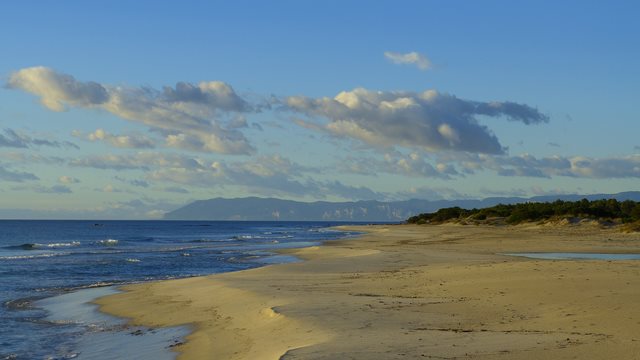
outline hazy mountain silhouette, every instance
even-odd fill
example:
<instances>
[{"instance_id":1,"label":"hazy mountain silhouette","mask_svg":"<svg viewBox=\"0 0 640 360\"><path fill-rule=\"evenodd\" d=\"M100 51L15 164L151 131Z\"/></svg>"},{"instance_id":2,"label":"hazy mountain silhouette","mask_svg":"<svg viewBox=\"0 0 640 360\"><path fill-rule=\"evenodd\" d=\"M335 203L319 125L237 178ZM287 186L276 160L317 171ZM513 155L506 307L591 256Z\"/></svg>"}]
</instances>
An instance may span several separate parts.
<instances>
[{"instance_id":1,"label":"hazy mountain silhouette","mask_svg":"<svg viewBox=\"0 0 640 360\"><path fill-rule=\"evenodd\" d=\"M488 207L500 204L510 204L526 202L544 202L557 200L574 201L584 198L591 200L614 198L621 201L626 200L640 201L640 191L633 191L614 194L570 195L560 195L538 196L529 198L513 197L492 197L479 200L438 200L434 201L414 199L403 201L383 202L375 201L337 202L301 202L281 199L252 197L231 199L219 198L196 201L166 214L164 218L168 220L224 220L271 221L275 220L290 221L350 221L391 222L404 221L409 217L420 213L436 211L441 208L457 206L468 209Z\"/></svg>"}]
</instances>

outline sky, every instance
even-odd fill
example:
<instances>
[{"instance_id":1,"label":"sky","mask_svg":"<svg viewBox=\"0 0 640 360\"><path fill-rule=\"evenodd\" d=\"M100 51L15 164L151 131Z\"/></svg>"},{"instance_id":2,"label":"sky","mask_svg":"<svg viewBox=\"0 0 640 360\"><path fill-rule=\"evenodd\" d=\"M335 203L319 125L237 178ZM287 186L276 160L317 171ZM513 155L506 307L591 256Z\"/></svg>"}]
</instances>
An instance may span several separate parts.
<instances>
[{"instance_id":1,"label":"sky","mask_svg":"<svg viewBox=\"0 0 640 360\"><path fill-rule=\"evenodd\" d=\"M0 31L0 218L154 219L191 201L219 197L273 197L303 201L329 201L430 199L470 199L498 196L611 193L640 190L640 23L636 19L640 6L637 1L324 1L233 2L157 1L89 1L8 1L1 4L3 16Z\"/></svg>"}]
</instances>

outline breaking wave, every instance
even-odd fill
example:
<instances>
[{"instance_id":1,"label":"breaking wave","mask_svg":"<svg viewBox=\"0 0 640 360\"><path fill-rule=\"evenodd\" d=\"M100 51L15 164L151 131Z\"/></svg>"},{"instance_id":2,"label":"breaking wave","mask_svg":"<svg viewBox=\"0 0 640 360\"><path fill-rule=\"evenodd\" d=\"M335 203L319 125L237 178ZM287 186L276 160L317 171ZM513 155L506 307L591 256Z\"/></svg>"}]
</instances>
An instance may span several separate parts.
<instances>
[{"instance_id":1,"label":"breaking wave","mask_svg":"<svg viewBox=\"0 0 640 360\"><path fill-rule=\"evenodd\" d=\"M95 243L103 246L116 246L119 242L119 240L115 239L105 239L103 240L99 240Z\"/></svg>"},{"instance_id":2,"label":"breaking wave","mask_svg":"<svg viewBox=\"0 0 640 360\"><path fill-rule=\"evenodd\" d=\"M79 246L81 243L77 241L71 241L73 242L53 243L44 244L40 243L26 243L18 245L4 247L5 249L18 250L36 250L47 249L64 248L76 246Z\"/></svg>"}]
</instances>

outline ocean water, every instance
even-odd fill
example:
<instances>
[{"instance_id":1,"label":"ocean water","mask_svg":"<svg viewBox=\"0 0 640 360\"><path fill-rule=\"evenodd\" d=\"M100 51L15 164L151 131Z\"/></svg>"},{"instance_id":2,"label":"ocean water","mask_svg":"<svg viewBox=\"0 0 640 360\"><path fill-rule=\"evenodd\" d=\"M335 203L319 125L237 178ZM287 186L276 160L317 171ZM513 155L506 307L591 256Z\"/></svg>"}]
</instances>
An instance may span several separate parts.
<instances>
[{"instance_id":1,"label":"ocean water","mask_svg":"<svg viewBox=\"0 0 640 360\"><path fill-rule=\"evenodd\" d=\"M57 307L68 308L75 294L89 294L91 290L83 290L143 281L186 277L241 270L279 262L292 261L291 257L273 254L272 250L317 245L323 241L351 236L356 234L328 229L337 224L328 222L250 222L126 221L24 221L2 220L0 224L0 338L0 359L59 359L82 358L91 342L87 342L88 335L97 340L102 329L88 328L87 322L60 320L53 313ZM79 308L73 305L77 313L96 311ZM94 348L92 358L101 358Z\"/></svg>"}]
</instances>

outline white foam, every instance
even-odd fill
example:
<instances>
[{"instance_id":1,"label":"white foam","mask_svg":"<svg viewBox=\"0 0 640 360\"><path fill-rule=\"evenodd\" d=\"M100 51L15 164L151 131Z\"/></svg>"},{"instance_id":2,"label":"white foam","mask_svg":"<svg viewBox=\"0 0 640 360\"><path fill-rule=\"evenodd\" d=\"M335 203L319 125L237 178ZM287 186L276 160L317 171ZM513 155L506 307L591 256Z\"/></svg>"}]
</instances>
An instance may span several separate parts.
<instances>
[{"instance_id":1,"label":"white foam","mask_svg":"<svg viewBox=\"0 0 640 360\"><path fill-rule=\"evenodd\" d=\"M81 243L77 241L72 241L74 242L64 243L60 243L40 244L35 244L37 248L38 247L40 246L44 247L53 248L64 247L68 247L77 246L81 245Z\"/></svg>"},{"instance_id":2,"label":"white foam","mask_svg":"<svg viewBox=\"0 0 640 360\"><path fill-rule=\"evenodd\" d=\"M18 260L23 259L44 258L49 257L60 256L69 255L69 253L57 252L56 253L52 252L43 252L35 254L32 253L35 251L28 251L28 253L24 255L22 255L0 256L0 260Z\"/></svg>"},{"instance_id":3,"label":"white foam","mask_svg":"<svg viewBox=\"0 0 640 360\"><path fill-rule=\"evenodd\" d=\"M102 245L107 246L114 246L118 244L119 242L119 240L115 239L107 239L103 240L99 240L95 243Z\"/></svg>"}]
</instances>

